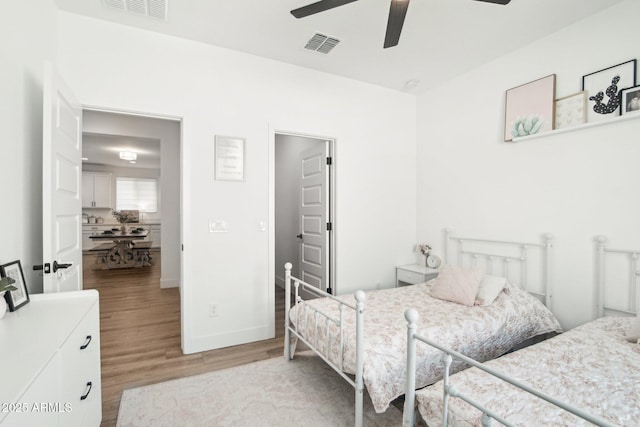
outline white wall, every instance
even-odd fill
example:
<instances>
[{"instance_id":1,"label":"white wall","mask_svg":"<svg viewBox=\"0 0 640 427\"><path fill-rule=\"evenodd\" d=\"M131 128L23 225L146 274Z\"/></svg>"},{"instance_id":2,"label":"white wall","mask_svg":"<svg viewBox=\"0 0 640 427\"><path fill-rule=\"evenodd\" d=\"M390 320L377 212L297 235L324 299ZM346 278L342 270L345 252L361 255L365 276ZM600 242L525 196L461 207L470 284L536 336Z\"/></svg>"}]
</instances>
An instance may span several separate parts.
<instances>
[{"instance_id":1,"label":"white wall","mask_svg":"<svg viewBox=\"0 0 640 427\"><path fill-rule=\"evenodd\" d=\"M557 75L557 98L581 91L581 76L640 56L638 17L640 13L640 2L629 0L459 77L419 96L418 105L417 169L418 183L418 241L432 243L436 252L442 251L442 227L453 227L459 234L518 240L538 240L543 232L552 232L555 237L552 271L555 289L553 309L564 327L573 327L591 318L593 313L593 236L605 233L616 247L640 248L638 183L640 179L640 145L638 139L640 120L633 120L510 144L503 142L505 90L553 73Z\"/></svg>"},{"instance_id":2,"label":"white wall","mask_svg":"<svg viewBox=\"0 0 640 427\"><path fill-rule=\"evenodd\" d=\"M328 135L336 137L337 177L337 283L342 292L393 285L395 264L409 262L416 232L415 119L415 97L342 78L228 50L99 21L61 12L59 16L59 63L61 72L83 104L183 117L183 246L183 350L191 352L267 338L274 334L273 277L269 278L269 232L259 231L259 221L269 222L269 153L271 129L314 135ZM246 178L244 182L215 181L213 165L214 135L246 137ZM209 220L227 221L229 233L209 233ZM218 305L219 317L209 318L209 303Z\"/></svg>"},{"instance_id":3,"label":"white wall","mask_svg":"<svg viewBox=\"0 0 640 427\"><path fill-rule=\"evenodd\" d=\"M296 236L300 233L298 214L299 198L299 179L301 175L301 166L299 162L300 153L320 143L324 144L324 140L315 139L290 135L276 135L275 144L275 225L275 252L276 284L284 288L284 264L288 262L293 264L292 275L299 277L300 244Z\"/></svg>"},{"instance_id":4,"label":"white wall","mask_svg":"<svg viewBox=\"0 0 640 427\"><path fill-rule=\"evenodd\" d=\"M42 107L43 93L42 89L44 61L53 59L55 53L56 27L56 9L51 0L28 0L6 4L0 16L0 92L2 96L0 107L1 150L3 191L0 213L0 222L2 229L0 240L0 265L19 259L22 265L28 290L33 293L42 291L42 275L32 270L32 264L42 264Z\"/></svg>"}]
</instances>

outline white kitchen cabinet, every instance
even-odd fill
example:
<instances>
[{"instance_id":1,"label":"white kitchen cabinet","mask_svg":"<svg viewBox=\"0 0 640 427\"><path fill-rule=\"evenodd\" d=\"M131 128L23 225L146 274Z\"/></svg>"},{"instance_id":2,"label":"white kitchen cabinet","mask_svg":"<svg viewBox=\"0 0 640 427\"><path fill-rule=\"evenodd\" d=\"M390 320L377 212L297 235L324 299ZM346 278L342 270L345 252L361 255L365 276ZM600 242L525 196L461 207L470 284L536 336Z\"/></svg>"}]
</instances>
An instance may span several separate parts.
<instances>
[{"instance_id":1,"label":"white kitchen cabinet","mask_svg":"<svg viewBox=\"0 0 640 427\"><path fill-rule=\"evenodd\" d=\"M4 405L0 414L0 427L25 426L90 426L99 426L102 418L101 394L99 310L98 292L94 290L31 295L31 301L15 312L7 313L0 323L0 359L8 369L3 370L3 380L0 389L0 402Z\"/></svg>"},{"instance_id":2,"label":"white kitchen cabinet","mask_svg":"<svg viewBox=\"0 0 640 427\"><path fill-rule=\"evenodd\" d=\"M106 173L86 172L82 172L82 208L112 208L112 199L111 184L112 178L111 174Z\"/></svg>"},{"instance_id":3,"label":"white kitchen cabinet","mask_svg":"<svg viewBox=\"0 0 640 427\"><path fill-rule=\"evenodd\" d=\"M152 224L154 225L150 225L149 229L150 231L148 236L147 239L148 240L152 242L152 248L157 248L161 247L161 228L160 224Z\"/></svg>"}]
</instances>

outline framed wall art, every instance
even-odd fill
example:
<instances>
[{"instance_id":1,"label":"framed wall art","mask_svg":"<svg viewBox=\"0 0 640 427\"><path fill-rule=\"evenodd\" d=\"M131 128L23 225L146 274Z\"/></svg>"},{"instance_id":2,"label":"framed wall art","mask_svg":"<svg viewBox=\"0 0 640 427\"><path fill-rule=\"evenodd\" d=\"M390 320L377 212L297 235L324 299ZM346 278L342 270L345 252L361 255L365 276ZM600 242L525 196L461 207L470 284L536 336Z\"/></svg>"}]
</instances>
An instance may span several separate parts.
<instances>
[{"instance_id":1,"label":"framed wall art","mask_svg":"<svg viewBox=\"0 0 640 427\"><path fill-rule=\"evenodd\" d=\"M244 151L245 141L243 138L220 136L215 135L215 179L229 181L244 181Z\"/></svg>"},{"instance_id":2,"label":"framed wall art","mask_svg":"<svg viewBox=\"0 0 640 427\"><path fill-rule=\"evenodd\" d=\"M635 59L588 74L582 77L582 90L586 91L588 96L587 105L587 122L593 122L605 120L618 116L621 112L621 103L620 93L621 89L633 87L636 85L636 60Z\"/></svg>"},{"instance_id":3,"label":"framed wall art","mask_svg":"<svg viewBox=\"0 0 640 427\"><path fill-rule=\"evenodd\" d=\"M504 141L509 142L515 138L545 132L553 129L555 118L554 110L555 106L555 97L556 75L553 74L508 90L506 91Z\"/></svg>"},{"instance_id":4,"label":"framed wall art","mask_svg":"<svg viewBox=\"0 0 640 427\"><path fill-rule=\"evenodd\" d=\"M555 101L555 125L554 129L566 128L586 123L586 99L587 101L586 91L582 91L565 97L560 98Z\"/></svg>"},{"instance_id":5,"label":"framed wall art","mask_svg":"<svg viewBox=\"0 0 640 427\"><path fill-rule=\"evenodd\" d=\"M633 86L635 87L626 88L621 91L621 114L636 114L640 113L640 86Z\"/></svg>"},{"instance_id":6,"label":"framed wall art","mask_svg":"<svg viewBox=\"0 0 640 427\"><path fill-rule=\"evenodd\" d=\"M10 277L16 282L12 284L17 288L15 291L7 291L5 297L11 312L15 311L29 302L29 296L20 261L18 260L0 266L0 275L3 277Z\"/></svg>"}]
</instances>

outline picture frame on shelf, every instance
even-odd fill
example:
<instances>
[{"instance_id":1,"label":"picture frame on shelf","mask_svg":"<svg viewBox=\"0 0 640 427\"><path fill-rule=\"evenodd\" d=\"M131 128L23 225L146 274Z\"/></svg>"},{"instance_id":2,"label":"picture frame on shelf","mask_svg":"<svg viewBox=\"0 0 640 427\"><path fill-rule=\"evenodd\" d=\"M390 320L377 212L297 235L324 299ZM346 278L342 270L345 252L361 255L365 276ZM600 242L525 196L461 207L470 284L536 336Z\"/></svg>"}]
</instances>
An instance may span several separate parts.
<instances>
[{"instance_id":1,"label":"picture frame on shelf","mask_svg":"<svg viewBox=\"0 0 640 427\"><path fill-rule=\"evenodd\" d=\"M621 115L632 114L636 114L640 113L640 85L632 87L626 88L621 90Z\"/></svg>"},{"instance_id":2,"label":"picture frame on shelf","mask_svg":"<svg viewBox=\"0 0 640 427\"><path fill-rule=\"evenodd\" d=\"M587 93L586 91L580 91L580 92L560 98L556 99L555 104L555 124L554 129L559 129L571 127L586 123Z\"/></svg>"},{"instance_id":3,"label":"picture frame on shelf","mask_svg":"<svg viewBox=\"0 0 640 427\"><path fill-rule=\"evenodd\" d=\"M620 93L623 88L630 88L636 86L636 69L637 63L636 58L622 63L582 76L582 90L587 92L587 123L611 119L618 116L622 113L621 106L622 105Z\"/></svg>"},{"instance_id":4,"label":"picture frame on shelf","mask_svg":"<svg viewBox=\"0 0 640 427\"><path fill-rule=\"evenodd\" d=\"M245 138L223 136L215 135L215 142L214 153L215 163L215 179L226 181L244 181L245 165L244 157L245 145Z\"/></svg>"},{"instance_id":5,"label":"picture frame on shelf","mask_svg":"<svg viewBox=\"0 0 640 427\"><path fill-rule=\"evenodd\" d=\"M552 74L528 83L506 90L504 141L511 142L515 138L546 132L554 129L555 117L555 97L556 75Z\"/></svg>"},{"instance_id":6,"label":"picture frame on shelf","mask_svg":"<svg viewBox=\"0 0 640 427\"><path fill-rule=\"evenodd\" d=\"M15 291L8 291L4 294L9 307L9 311L13 312L25 305L30 301L29 295L20 261L18 260L0 266L0 277L10 277L16 282L12 284L17 288Z\"/></svg>"}]
</instances>

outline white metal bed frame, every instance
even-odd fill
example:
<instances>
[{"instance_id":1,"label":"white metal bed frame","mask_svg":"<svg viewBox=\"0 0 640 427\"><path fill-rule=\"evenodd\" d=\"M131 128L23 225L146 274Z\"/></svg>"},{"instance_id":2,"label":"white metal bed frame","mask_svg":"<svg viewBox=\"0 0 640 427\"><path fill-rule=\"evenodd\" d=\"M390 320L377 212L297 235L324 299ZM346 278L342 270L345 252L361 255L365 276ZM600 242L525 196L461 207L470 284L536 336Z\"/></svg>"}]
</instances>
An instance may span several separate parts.
<instances>
[{"instance_id":1,"label":"white metal bed frame","mask_svg":"<svg viewBox=\"0 0 640 427\"><path fill-rule=\"evenodd\" d=\"M303 342L348 382L355 390L355 425L359 427L363 425L364 384L363 379L364 355L363 332L365 292L357 291L354 296L356 301L356 305L351 305L291 275L292 263L285 263L285 322L284 355L287 360L291 360L295 351L295 342L292 346L290 339L292 335ZM328 325L331 321L338 327L340 344L340 366L333 363L329 356L331 334L327 334L327 354L322 353L318 348L318 334L315 334L315 342L311 343L298 333L298 322L292 327L290 322L291 292L291 281L294 283L296 312L299 316L298 304L304 301L300 296L300 287L307 292L334 300L339 306L340 318L337 320L319 310L310 307L314 312L315 323L316 329L319 321L323 321ZM343 355L344 345L344 331L342 326L345 308L354 310L356 314L356 349L355 380L343 372L344 359Z\"/></svg>"},{"instance_id":2,"label":"white metal bed frame","mask_svg":"<svg viewBox=\"0 0 640 427\"><path fill-rule=\"evenodd\" d=\"M553 245L553 236L549 233L543 234L542 243L530 243L462 237L452 236L452 230L447 228L444 232L445 236L445 263L448 262L449 244L450 240L457 244L457 265L464 265L465 257L467 257L471 267L478 267L482 262L487 274L496 274L509 278L511 266L517 263L520 267L520 280L519 287L542 299L545 305L550 309L552 300L551 285L551 271L550 267L551 257L551 249ZM528 284L527 267L530 251L537 249L542 250L543 257L542 262L542 271L543 291L529 289ZM468 249L469 245L474 243L485 245L492 245L496 247L511 247L517 249L518 255L505 255L496 250L491 252L483 251L475 251ZM501 268L499 272L495 272L496 262Z\"/></svg>"},{"instance_id":3,"label":"white metal bed frame","mask_svg":"<svg viewBox=\"0 0 640 427\"><path fill-rule=\"evenodd\" d=\"M354 294L355 304L351 305L291 275L292 263L285 263L285 320L284 355L287 360L293 359L297 339L299 339L345 379L355 389L355 427L363 426L363 409L364 383L363 379L364 357L364 338L363 333L365 302L366 298L364 291L358 291ZM520 265L521 275L519 287L527 291L527 270L528 254L531 249L539 249L542 253L542 272L543 292L528 291L533 294L542 297L549 308L551 300L551 284L549 264L552 245L552 234L543 234L543 243L530 243L511 241L458 237L452 236L452 229L444 229L444 260L448 263L449 241L457 242L457 263L462 266L467 257L471 265L477 267L482 261L488 274L493 274L496 261L500 264L502 276L508 277L511 265L515 263ZM320 321L328 325L333 322L339 329L340 355L339 365L334 364L329 357L329 344L331 337L327 334L326 355L318 348L317 337L315 333L316 342L311 343L298 332L297 322L293 327L290 320L291 300L291 289L292 283L294 288L294 303L296 307L296 313L301 313L297 306L304 301L300 295L301 289L314 295L334 300L339 306L340 319L335 319L323 312L308 306L314 313L316 328ZM344 309L354 310L356 318L356 355L354 379L343 372L344 358L344 333L343 329ZM508 248L518 251L518 256L507 255L497 250L489 252L485 251L476 251L469 247L474 245ZM296 340L291 343L292 336Z\"/></svg>"},{"instance_id":4,"label":"white metal bed frame","mask_svg":"<svg viewBox=\"0 0 640 427\"><path fill-rule=\"evenodd\" d=\"M405 311L405 317L408 323L407 330L407 380L403 416L403 426L414 427L416 418L415 392L416 352L416 342L420 341L438 349L443 352L444 375L443 380L443 426L448 426L448 402L450 397L457 397L482 412L481 422L484 427L490 427L493 419L506 426L513 426L509 422L498 415L488 408L459 392L457 388L450 383L450 366L454 357L489 374L494 376L569 412L595 425L609 427L613 425L588 413L552 397L457 352L446 348L426 338L415 333L417 328L418 314L413 308ZM598 314L601 318L607 310L628 315L635 315L640 304L640 292L635 292L640 282L640 267L638 263L640 256L640 250L611 249L606 247L607 238L599 235L596 239L597 264L596 281L598 292L597 298L598 304ZM607 306L604 299L606 263L605 259L607 254L628 256L629 260L629 309L623 309Z\"/></svg>"}]
</instances>

